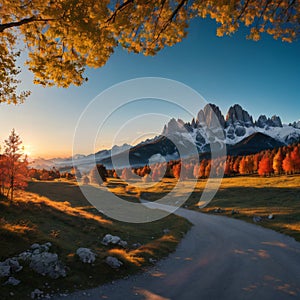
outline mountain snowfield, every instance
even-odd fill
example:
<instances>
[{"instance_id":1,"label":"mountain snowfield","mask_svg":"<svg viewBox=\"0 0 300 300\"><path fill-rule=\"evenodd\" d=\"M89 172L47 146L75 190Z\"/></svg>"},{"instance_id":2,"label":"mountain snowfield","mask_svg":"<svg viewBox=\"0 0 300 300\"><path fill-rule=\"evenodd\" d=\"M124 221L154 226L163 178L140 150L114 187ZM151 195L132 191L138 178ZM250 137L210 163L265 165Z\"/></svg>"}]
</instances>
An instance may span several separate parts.
<instances>
[{"instance_id":1,"label":"mountain snowfield","mask_svg":"<svg viewBox=\"0 0 300 300\"><path fill-rule=\"evenodd\" d=\"M93 167L95 162L104 164L109 168L113 167L112 162L112 158L117 159L129 153L129 159L131 166L137 166L179 158L178 147L189 149L190 146L196 147L199 154L210 152L210 144L215 144L226 145L228 154L235 155L243 155L258 152L262 150L276 148L285 145L300 141L300 121L287 125L282 123L279 116L266 117L262 114L255 122L250 114L237 104L230 107L225 118L217 105L209 104L199 111L196 118L191 121L186 123L180 119L176 120L173 118L164 127L161 135L155 137L142 142L134 146L126 144L122 146L115 146L111 149L107 150L102 150L94 154L88 155L74 155L73 160L74 164L81 169L87 171ZM72 157L67 159L55 159L49 160L37 159L32 164L33 167L42 168L48 168L54 166L58 168L67 168L72 166Z\"/></svg>"},{"instance_id":2,"label":"mountain snowfield","mask_svg":"<svg viewBox=\"0 0 300 300\"><path fill-rule=\"evenodd\" d=\"M251 135L255 133L261 133L269 136L276 140L281 142L286 145L298 141L300 138L300 127L296 128L289 125L283 124L282 127L271 127L267 126L263 128L257 127L258 126L245 127L245 134L241 136L236 135L232 138L228 138L228 134L229 128L225 129L224 139L223 141L225 144L232 145L236 144L240 142ZM206 136L206 132L204 127L200 129L193 129L193 132L189 135L196 140L196 136L200 134L205 137L206 144L209 142ZM181 135L188 138L186 133ZM300 121L298 125L300 126Z\"/></svg>"},{"instance_id":3,"label":"mountain snowfield","mask_svg":"<svg viewBox=\"0 0 300 300\"><path fill-rule=\"evenodd\" d=\"M173 119L164 127L163 134L167 136L172 135L182 136L184 138L188 138L187 133L191 134L190 135L199 146L211 142L213 138L229 145L233 145L240 142L244 139L255 133L261 133L267 135L284 144L290 144L299 140L300 136L300 121L288 125L282 124L281 120L279 116L273 116L269 119L264 115L259 116L258 121L253 121L253 117L239 105L236 104L229 108L229 110L225 118L218 107L214 104L210 104L205 106L203 110L200 110L196 119L193 119L191 123L185 123L181 120L177 120ZM213 130L216 130L222 131L219 135Z\"/></svg>"}]
</instances>

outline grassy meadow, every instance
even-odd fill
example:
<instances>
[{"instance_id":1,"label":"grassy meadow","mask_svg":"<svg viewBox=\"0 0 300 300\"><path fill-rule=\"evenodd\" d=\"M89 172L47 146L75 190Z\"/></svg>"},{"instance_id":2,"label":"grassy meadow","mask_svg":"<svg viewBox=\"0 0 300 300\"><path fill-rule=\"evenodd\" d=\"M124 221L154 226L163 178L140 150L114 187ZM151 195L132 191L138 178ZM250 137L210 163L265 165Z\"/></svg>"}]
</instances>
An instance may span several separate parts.
<instances>
[{"instance_id":1,"label":"grassy meadow","mask_svg":"<svg viewBox=\"0 0 300 300\"><path fill-rule=\"evenodd\" d=\"M159 259L166 256L175 249L180 240L189 229L191 225L188 221L175 215L171 215L161 220L149 223L136 225L112 220L98 212L85 198L76 183L63 181L41 182L30 182L27 190L18 192L13 202L1 197L0 206L1 211L0 228L0 261L18 254L26 250L34 243L44 243L50 241L53 245L49 252L56 252L67 267L67 276L56 280L36 274L27 266L14 276L22 282L17 286L1 285L8 279L3 277L0 281L0 289L1 299L23 299L30 298L30 292L37 288L43 290L45 294L64 293L96 286L143 270L150 265L149 259ZM206 180L199 180L184 205L185 208L213 214L224 215L253 223L253 216L262 216L262 221L256 224L290 235L300 242L300 176L261 177L253 176L244 177L224 178L215 198L204 208L199 209L198 204L203 190L206 184ZM135 182L130 180L128 186L117 179L110 179L106 186L126 201L138 202L140 197L147 200L154 201L173 190L177 180L164 178L160 183L154 185L150 182L139 188L134 188ZM75 253L78 247L91 248L97 255L96 261L91 265L82 263ZM125 249L118 246L105 246L101 244L102 238L108 233L119 236L128 242L129 247ZM109 267L103 260L110 255L114 256L121 260L124 264L120 269L116 270ZM183 186L179 192L178 197L187 195L192 189L194 181L183 181ZM140 243L141 247L134 249L130 245ZM221 214L214 211L218 208L222 209ZM268 220L270 214L274 214L274 219ZM97 189L92 184L89 189ZM170 229L168 233L164 233L164 229ZM232 210L239 212L232 215Z\"/></svg>"},{"instance_id":2,"label":"grassy meadow","mask_svg":"<svg viewBox=\"0 0 300 300\"><path fill-rule=\"evenodd\" d=\"M0 261L18 254L26 250L34 243L44 243L49 241L53 244L49 252L55 252L67 267L67 276L56 280L36 274L27 266L20 272L15 274L15 278L22 280L18 286L2 285L8 278L0 278L0 299L23 299L30 298L30 293L37 288L45 292L43 294L64 293L79 289L83 289L96 286L134 273L142 270L150 264L149 258L158 259L166 256L175 249L182 236L187 232L191 225L188 221L182 218L172 215L155 222L136 225L112 220L101 214L85 199L76 183L64 182L31 182L27 190L18 192L13 202L4 198L0 200L1 217L0 222ZM97 255L95 263L91 265L82 263L74 252L80 247L86 247L92 249ZM118 246L105 246L101 244L102 238L108 233L119 236L128 243L129 247L125 249ZM119 258L124 264L120 269L114 270L103 261L109 255ZM124 193L123 197L130 201L137 201L136 196ZM139 243L143 245L137 249L130 247L133 243ZM169 229L168 234L164 233L164 229Z\"/></svg>"},{"instance_id":3,"label":"grassy meadow","mask_svg":"<svg viewBox=\"0 0 300 300\"><path fill-rule=\"evenodd\" d=\"M300 175L294 176L259 177L257 176L240 176L228 178L224 178L220 187L214 198L205 208L199 209L198 204L203 190L206 184L206 180L199 180L194 190L185 203L185 207L191 209L207 213L215 213L215 209L220 208L225 211L217 214L244 220L253 224L253 216L262 216L262 221L257 224L291 236L300 242ZM176 180L170 179L164 179L161 183L152 188L142 191L142 197L148 200L156 200L172 190L176 183ZM190 191L194 183L191 181L185 181L185 189L180 190L181 196ZM271 214L275 215L273 220L268 220L267 217ZM232 210L238 211L238 214L232 214Z\"/></svg>"}]
</instances>

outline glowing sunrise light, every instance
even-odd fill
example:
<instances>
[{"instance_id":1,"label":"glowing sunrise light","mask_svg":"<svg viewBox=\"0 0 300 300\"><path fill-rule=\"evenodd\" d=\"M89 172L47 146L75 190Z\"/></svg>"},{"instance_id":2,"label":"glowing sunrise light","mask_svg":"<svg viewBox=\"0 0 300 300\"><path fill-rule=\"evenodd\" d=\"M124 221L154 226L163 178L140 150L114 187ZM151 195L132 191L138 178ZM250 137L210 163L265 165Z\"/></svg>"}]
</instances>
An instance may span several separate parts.
<instances>
[{"instance_id":1,"label":"glowing sunrise light","mask_svg":"<svg viewBox=\"0 0 300 300\"><path fill-rule=\"evenodd\" d=\"M23 151L24 155L29 156L32 154L32 147L31 146L27 144L28 145L24 145L23 147Z\"/></svg>"}]
</instances>

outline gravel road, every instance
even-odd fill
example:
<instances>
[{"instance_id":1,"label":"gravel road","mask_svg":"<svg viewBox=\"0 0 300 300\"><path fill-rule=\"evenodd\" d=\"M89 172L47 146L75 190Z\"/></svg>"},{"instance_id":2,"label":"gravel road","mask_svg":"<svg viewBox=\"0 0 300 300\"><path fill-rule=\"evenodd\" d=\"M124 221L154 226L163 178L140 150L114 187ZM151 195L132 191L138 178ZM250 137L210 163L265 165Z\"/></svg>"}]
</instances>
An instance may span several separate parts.
<instances>
[{"instance_id":1,"label":"gravel road","mask_svg":"<svg viewBox=\"0 0 300 300\"><path fill-rule=\"evenodd\" d=\"M170 299L174 300L223 299L281 299L300 299L300 243L289 237L261 227L241 221L220 216L204 214L180 208L175 213L190 220L194 225L181 242L176 251L167 258L161 261L144 273L89 290L77 292L64 297L55 297L55 299L87 299L138 300L142 299L151 300L161 300ZM161 209L168 209L166 206Z\"/></svg>"}]
</instances>

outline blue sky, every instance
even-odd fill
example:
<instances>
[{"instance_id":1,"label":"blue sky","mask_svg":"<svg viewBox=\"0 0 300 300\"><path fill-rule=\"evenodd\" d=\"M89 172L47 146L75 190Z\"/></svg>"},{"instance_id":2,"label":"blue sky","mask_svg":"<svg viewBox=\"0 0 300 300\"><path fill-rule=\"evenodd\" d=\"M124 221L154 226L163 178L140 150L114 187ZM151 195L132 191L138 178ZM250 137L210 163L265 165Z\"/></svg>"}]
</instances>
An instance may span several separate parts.
<instances>
[{"instance_id":1,"label":"blue sky","mask_svg":"<svg viewBox=\"0 0 300 300\"><path fill-rule=\"evenodd\" d=\"M279 114L284 122L290 122L300 119L300 91L299 87L300 63L300 41L289 44L274 40L268 36L263 36L262 40L258 42L251 41L246 39L244 29L231 37L216 38L216 25L214 21L208 20L199 20L192 23L188 36L184 41L172 47L165 48L154 57L146 57L142 55L130 54L121 49L117 49L108 62L103 68L95 70L87 69L87 74L89 81L81 87L71 87L67 89L43 88L32 84L32 75L25 69L21 77L23 88L32 90L32 95L24 104L17 106L1 104L0 113L1 122L0 135L2 140L7 137L11 129L15 128L20 134L28 151L34 156L69 156L72 152L72 145L74 130L79 117L91 100L104 90L119 82L140 77L155 76L167 78L179 81L193 88L209 102L217 104L225 115L230 105L240 103L255 119L261 114L271 115ZM165 120L161 119L154 122L147 121L147 130L153 127L153 131L160 131ZM111 144L111 133L108 128L105 137L99 144L98 148L107 147ZM176 117L187 118L186 114L175 108L171 113ZM132 141L136 132L132 132L128 137L128 142ZM144 111L151 107L151 102L145 103ZM88 153L90 149L85 149L83 144L82 153ZM125 123L127 113L125 108L123 114ZM142 113L137 107L136 114ZM131 107L131 112L136 109ZM141 134L144 129L140 128Z\"/></svg>"}]
</instances>

